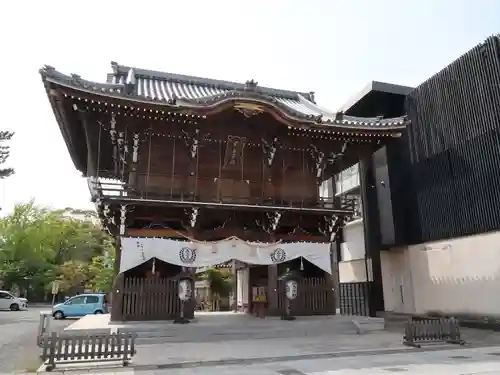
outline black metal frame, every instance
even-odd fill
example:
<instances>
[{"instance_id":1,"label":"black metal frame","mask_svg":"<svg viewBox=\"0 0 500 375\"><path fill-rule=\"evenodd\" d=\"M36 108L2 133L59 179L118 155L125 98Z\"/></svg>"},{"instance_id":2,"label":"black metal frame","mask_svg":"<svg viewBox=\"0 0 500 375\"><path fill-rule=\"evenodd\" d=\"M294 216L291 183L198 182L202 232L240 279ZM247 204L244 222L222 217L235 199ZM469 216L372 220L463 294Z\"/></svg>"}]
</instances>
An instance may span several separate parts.
<instances>
[{"instance_id":1,"label":"black metal frame","mask_svg":"<svg viewBox=\"0 0 500 375\"><path fill-rule=\"evenodd\" d=\"M370 306L371 305L370 296L371 282L353 282L349 283L339 283L340 315L365 316L369 316L371 311Z\"/></svg>"}]
</instances>

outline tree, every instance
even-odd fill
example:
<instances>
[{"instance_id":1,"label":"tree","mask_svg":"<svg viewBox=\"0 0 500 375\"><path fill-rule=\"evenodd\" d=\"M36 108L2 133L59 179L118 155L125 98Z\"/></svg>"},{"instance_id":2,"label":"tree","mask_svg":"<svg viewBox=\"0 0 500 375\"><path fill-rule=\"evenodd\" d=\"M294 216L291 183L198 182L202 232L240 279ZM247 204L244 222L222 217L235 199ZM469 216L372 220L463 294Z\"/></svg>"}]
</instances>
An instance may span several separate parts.
<instances>
[{"instance_id":1,"label":"tree","mask_svg":"<svg viewBox=\"0 0 500 375\"><path fill-rule=\"evenodd\" d=\"M11 140L14 134L13 132L4 131L0 131L0 165L4 164L10 155L10 146L3 144L7 141ZM0 179L2 179L8 177L14 173L14 169L10 168L3 168L5 169L0 169Z\"/></svg>"},{"instance_id":2,"label":"tree","mask_svg":"<svg viewBox=\"0 0 500 375\"><path fill-rule=\"evenodd\" d=\"M31 280L36 279L49 272L52 267L50 263L54 255L54 236L51 230L58 216L46 209L35 206L33 202L28 203L16 205L12 213L0 221L0 266L0 276L5 284L10 285L14 284L19 285L27 284Z\"/></svg>"},{"instance_id":3,"label":"tree","mask_svg":"<svg viewBox=\"0 0 500 375\"><path fill-rule=\"evenodd\" d=\"M110 246L105 254L93 257L91 262L88 268L88 277L89 277L87 286L93 290L96 291L107 293L110 291L114 280L114 271L113 267L115 259L115 251L113 246Z\"/></svg>"},{"instance_id":4,"label":"tree","mask_svg":"<svg viewBox=\"0 0 500 375\"><path fill-rule=\"evenodd\" d=\"M96 222L85 218L77 219L68 214L68 210L51 210L47 208L38 206L32 201L27 203L16 205L12 213L0 220L0 278L3 282L6 289L16 286L35 289L42 294L50 289L51 282L58 279L61 283L61 290L70 290L74 287L87 287L91 285L103 285L106 281L98 281L110 272L105 270L105 266L114 265L108 258L113 249L113 243L110 237L100 229ZM97 267L102 267L100 272Z\"/></svg>"},{"instance_id":5,"label":"tree","mask_svg":"<svg viewBox=\"0 0 500 375\"><path fill-rule=\"evenodd\" d=\"M68 260L58 267L59 275L58 279L59 283L59 289L62 291L69 291L74 288L84 287L87 281L88 275L88 265L82 261L74 260Z\"/></svg>"},{"instance_id":6,"label":"tree","mask_svg":"<svg viewBox=\"0 0 500 375\"><path fill-rule=\"evenodd\" d=\"M209 285L209 303L214 307L214 302L218 305L221 299L229 297L232 290L232 280L231 282L232 274L227 270L223 270L211 267L206 270L201 276L201 278L208 281Z\"/></svg>"}]
</instances>

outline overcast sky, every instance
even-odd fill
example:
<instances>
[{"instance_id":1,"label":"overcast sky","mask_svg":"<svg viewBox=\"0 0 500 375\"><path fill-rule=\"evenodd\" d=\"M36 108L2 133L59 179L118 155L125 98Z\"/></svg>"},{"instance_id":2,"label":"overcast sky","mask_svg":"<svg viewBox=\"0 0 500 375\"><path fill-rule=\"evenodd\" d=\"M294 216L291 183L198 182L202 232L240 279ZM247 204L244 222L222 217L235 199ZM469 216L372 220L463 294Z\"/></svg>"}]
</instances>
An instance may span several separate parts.
<instances>
[{"instance_id":1,"label":"overcast sky","mask_svg":"<svg viewBox=\"0 0 500 375\"><path fill-rule=\"evenodd\" d=\"M417 85L487 37L500 32L500 0L422 0L416 1L394 0L286 0L220 1L214 0L102 1L4 1L0 6L0 72L1 76L0 103L2 114L0 128L16 131L9 165L16 169L16 175L0 183L0 205L7 214L15 203L35 198L38 203L55 207L91 208L86 182L74 168L47 99L38 71L46 63L65 73L77 73L85 79L104 81L113 61L126 65L177 73L244 82L253 79L266 86L303 91L315 91L317 103L334 111L372 80L376 80L411 86Z\"/></svg>"}]
</instances>

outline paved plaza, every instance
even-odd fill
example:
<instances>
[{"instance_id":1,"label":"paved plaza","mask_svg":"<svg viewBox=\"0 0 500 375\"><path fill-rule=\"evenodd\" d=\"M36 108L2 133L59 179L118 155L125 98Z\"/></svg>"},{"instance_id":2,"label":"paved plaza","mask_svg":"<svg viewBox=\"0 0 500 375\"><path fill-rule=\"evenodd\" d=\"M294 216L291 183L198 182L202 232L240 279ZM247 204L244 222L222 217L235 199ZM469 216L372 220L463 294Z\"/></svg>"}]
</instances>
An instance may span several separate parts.
<instances>
[{"instance_id":1,"label":"paved plaza","mask_svg":"<svg viewBox=\"0 0 500 375\"><path fill-rule=\"evenodd\" d=\"M11 373L28 369L36 369L40 362L39 357L40 351L36 343L40 311L50 310L50 306L32 306L26 311L0 311L0 372ZM62 329L74 321L69 320L63 321L51 321L51 329L57 331L62 331Z\"/></svg>"},{"instance_id":2,"label":"paved plaza","mask_svg":"<svg viewBox=\"0 0 500 375\"><path fill-rule=\"evenodd\" d=\"M170 322L155 322L135 324L124 324L121 328L140 328L137 350L130 367L124 368L117 363L58 366L53 373L84 374L97 373L178 374L265 374L281 375L322 374L373 374L393 372L414 374L438 372L442 374L473 374L500 371L500 334L490 331L463 328L463 337L467 342L467 346L446 345L432 346L421 350L402 346L402 332L398 330L389 331L379 330L357 334L351 317L340 316L300 318L293 322L270 319L256 319L241 314L219 314L199 315L195 321L187 325L175 325ZM3 334L0 340L1 373L22 373L28 369L34 371L39 351L35 342L38 323L39 309L33 309L27 312L0 314L0 325ZM52 328L59 330L76 321L52 321ZM82 330L85 318L73 326Z\"/></svg>"},{"instance_id":3,"label":"paved plaza","mask_svg":"<svg viewBox=\"0 0 500 375\"><path fill-rule=\"evenodd\" d=\"M148 368L95 368L69 371L63 372L55 370L52 374L98 374L109 375L113 374L158 375L365 375L394 374L409 375L463 375L500 374L500 346L498 347L478 348L442 349L426 351L414 350L399 353L379 355L372 353L368 353L364 355L344 355L320 358L316 357L297 359L299 360L269 361L256 359L250 362L232 363L215 365L199 364L172 366L152 366Z\"/></svg>"}]
</instances>

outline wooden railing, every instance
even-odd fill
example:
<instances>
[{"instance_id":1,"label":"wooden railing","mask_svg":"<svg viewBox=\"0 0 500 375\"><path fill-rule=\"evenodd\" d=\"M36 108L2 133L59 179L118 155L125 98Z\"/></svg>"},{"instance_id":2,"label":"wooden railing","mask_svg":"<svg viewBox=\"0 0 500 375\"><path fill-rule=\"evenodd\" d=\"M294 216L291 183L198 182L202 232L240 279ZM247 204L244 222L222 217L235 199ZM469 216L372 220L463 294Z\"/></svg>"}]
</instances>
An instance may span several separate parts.
<instances>
[{"instance_id":1,"label":"wooden railing","mask_svg":"<svg viewBox=\"0 0 500 375\"><path fill-rule=\"evenodd\" d=\"M135 355L135 341L136 335L133 333L110 333L88 334L75 335L66 333L60 334L54 332L49 336L43 337L41 343L41 358L44 362L47 371L52 371L59 364L73 364L93 362L116 361L121 361L123 366L127 366L132 357Z\"/></svg>"},{"instance_id":2,"label":"wooden railing","mask_svg":"<svg viewBox=\"0 0 500 375\"><path fill-rule=\"evenodd\" d=\"M96 178L89 178L88 183L93 198L112 197L119 197L173 201L218 203L311 208L320 208L354 211L358 205L355 197L319 197L315 183L296 187L291 181L283 186L275 186L269 183L263 185L260 181L242 180L220 180L212 178L202 178L190 176L177 176L140 175L138 184L129 184L121 181Z\"/></svg>"},{"instance_id":3,"label":"wooden railing","mask_svg":"<svg viewBox=\"0 0 500 375\"><path fill-rule=\"evenodd\" d=\"M403 339L404 345L420 348L422 344L445 343L464 345L466 343L461 338L459 321L454 318L422 318L410 317L405 326L405 331Z\"/></svg>"}]
</instances>

